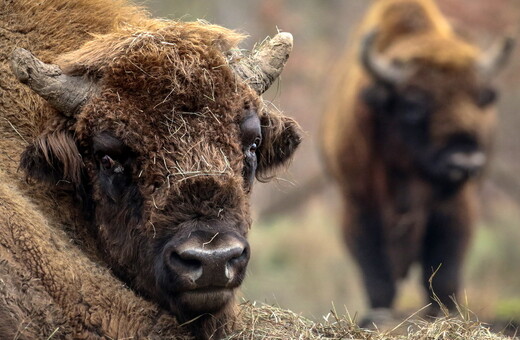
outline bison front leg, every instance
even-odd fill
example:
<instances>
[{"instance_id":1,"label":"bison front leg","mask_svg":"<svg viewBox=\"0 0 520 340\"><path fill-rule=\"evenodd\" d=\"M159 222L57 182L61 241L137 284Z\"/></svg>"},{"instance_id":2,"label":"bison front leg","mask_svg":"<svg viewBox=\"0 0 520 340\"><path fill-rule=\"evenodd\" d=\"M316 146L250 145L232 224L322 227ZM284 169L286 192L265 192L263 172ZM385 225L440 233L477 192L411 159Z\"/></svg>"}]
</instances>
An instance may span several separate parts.
<instances>
[{"instance_id":1,"label":"bison front leg","mask_svg":"<svg viewBox=\"0 0 520 340\"><path fill-rule=\"evenodd\" d=\"M422 262L423 272L423 284L429 295L429 299L432 304L429 311L430 315L439 315L440 309L439 302L451 311L455 310L456 305L454 300L457 296L460 285L462 268L464 258L472 232L472 223L468 205L463 199L447 202L431 213L428 223L423 246Z\"/></svg>"},{"instance_id":2,"label":"bison front leg","mask_svg":"<svg viewBox=\"0 0 520 340\"><path fill-rule=\"evenodd\" d=\"M350 218L346 218L344 227L346 242L362 273L364 284L368 297L371 309L391 308L393 303L396 292L396 284L392 272L390 260L386 250L383 229L383 225L380 213L376 211L364 209Z\"/></svg>"}]
</instances>

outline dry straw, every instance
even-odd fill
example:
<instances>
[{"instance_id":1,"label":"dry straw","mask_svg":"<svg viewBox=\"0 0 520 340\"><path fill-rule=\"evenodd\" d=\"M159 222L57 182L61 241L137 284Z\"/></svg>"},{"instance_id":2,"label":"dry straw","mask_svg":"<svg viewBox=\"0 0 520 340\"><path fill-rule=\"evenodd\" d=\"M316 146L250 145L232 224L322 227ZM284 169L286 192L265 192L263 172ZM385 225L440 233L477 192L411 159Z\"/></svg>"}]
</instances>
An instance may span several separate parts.
<instances>
[{"instance_id":1,"label":"dry straw","mask_svg":"<svg viewBox=\"0 0 520 340\"><path fill-rule=\"evenodd\" d=\"M395 328L389 331L378 331L359 328L349 314L341 316L333 309L323 322L315 322L291 311L264 304L246 302L241 304L235 333L227 337L228 340L241 339L320 339L387 340L471 340L475 339L482 340L496 340L515 339L500 334L492 333L486 325L468 318L469 313L462 313L458 316L447 316L439 318L432 322L413 316L401 324L397 332Z\"/></svg>"}]
</instances>

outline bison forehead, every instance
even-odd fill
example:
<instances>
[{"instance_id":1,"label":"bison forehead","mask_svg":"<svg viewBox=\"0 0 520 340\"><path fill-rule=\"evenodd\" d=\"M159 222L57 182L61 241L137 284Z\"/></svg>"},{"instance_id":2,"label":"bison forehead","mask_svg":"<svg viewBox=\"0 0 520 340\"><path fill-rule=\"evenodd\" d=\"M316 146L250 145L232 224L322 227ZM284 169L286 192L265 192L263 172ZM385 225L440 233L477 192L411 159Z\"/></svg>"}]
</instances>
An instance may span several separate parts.
<instances>
[{"instance_id":1,"label":"bison forehead","mask_svg":"<svg viewBox=\"0 0 520 340\"><path fill-rule=\"evenodd\" d=\"M245 107L251 103L243 100L231 101L221 101L220 105L207 105L196 111L183 111L182 102L175 104L173 99L165 104L173 107L167 111L155 109L152 105L143 108L146 98L141 98L140 102L134 106L130 100L123 100L115 106L113 100L100 100L89 105L90 109L81 114L77 126L77 132L84 146L88 149L93 137L101 133L109 133L120 140L136 153L142 166L141 170L150 172L173 181L202 174L209 175L234 175L241 173L243 158L239 124Z\"/></svg>"},{"instance_id":2,"label":"bison forehead","mask_svg":"<svg viewBox=\"0 0 520 340\"><path fill-rule=\"evenodd\" d=\"M167 39L163 36L152 35L147 33L135 37L136 42L127 48L125 53L114 58L109 64L104 67L103 82L106 87L111 87L120 91L139 96L139 94L152 96L154 107L163 109L171 97L182 97L183 103L186 107L200 107L202 103L218 100L217 98L232 96L238 92L237 79L231 71L222 52L214 48L189 44L184 41L178 41L178 37Z\"/></svg>"},{"instance_id":3,"label":"bison forehead","mask_svg":"<svg viewBox=\"0 0 520 340\"><path fill-rule=\"evenodd\" d=\"M198 111L205 106L217 106L222 105L221 101L237 101L238 97L249 95L247 87L243 85L230 69L223 51L216 47L213 41L202 41L191 36L186 32L174 30L164 30L154 33L147 32L134 34L123 39L122 44L116 49L121 53L115 53L111 59L99 67L102 73L102 87L111 90L127 100L137 99L136 104L145 103L143 109L153 107L154 111L167 112L173 110Z\"/></svg>"},{"instance_id":4,"label":"bison forehead","mask_svg":"<svg viewBox=\"0 0 520 340\"><path fill-rule=\"evenodd\" d=\"M435 66L447 69L458 70L467 70L474 66L478 52L476 48L461 40L453 36L446 36L430 33L411 35L403 38L397 41L385 52L390 58L403 63L407 63L414 62L420 64L424 64L429 67Z\"/></svg>"},{"instance_id":5,"label":"bison forehead","mask_svg":"<svg viewBox=\"0 0 520 340\"><path fill-rule=\"evenodd\" d=\"M77 132L80 139L87 140L97 133L107 131L112 133L126 144L143 152L158 152L166 148L170 151L183 150L183 145L190 148L203 140L215 144L229 144L231 140L238 141L238 125L246 108L255 108L260 104L257 97L232 95L223 98L215 97L215 101L200 102L200 107L187 107L183 97L173 94L168 98L163 98L161 104L166 110L153 104L157 101L154 94L141 93L130 96L124 92L119 93L117 89L110 89L97 98L89 103L78 117Z\"/></svg>"},{"instance_id":6,"label":"bison forehead","mask_svg":"<svg viewBox=\"0 0 520 340\"><path fill-rule=\"evenodd\" d=\"M181 25L160 30L154 33L148 32L135 33L129 36L124 35L105 53L112 54L112 59L105 58L105 64L99 65L101 90L100 94L85 106L78 118L77 133L86 145L95 133L110 132L139 154L149 166L155 168L154 173L160 172L156 169L162 167L163 176L173 177L190 175L196 172L236 174L241 171L242 158L238 125L246 109L257 109L260 105L260 99L250 88L236 77L229 67L218 36L215 32L188 29Z\"/></svg>"}]
</instances>

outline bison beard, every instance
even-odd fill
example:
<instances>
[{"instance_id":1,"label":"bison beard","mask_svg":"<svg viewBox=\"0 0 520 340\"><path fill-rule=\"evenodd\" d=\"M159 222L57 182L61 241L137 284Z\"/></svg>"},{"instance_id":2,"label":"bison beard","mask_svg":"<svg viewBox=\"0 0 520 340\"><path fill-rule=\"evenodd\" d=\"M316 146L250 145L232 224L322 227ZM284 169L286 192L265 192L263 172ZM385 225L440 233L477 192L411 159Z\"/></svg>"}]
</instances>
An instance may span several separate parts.
<instances>
[{"instance_id":1,"label":"bison beard","mask_svg":"<svg viewBox=\"0 0 520 340\"><path fill-rule=\"evenodd\" d=\"M242 55L236 47L242 36L221 27L200 23L183 23L150 19L138 11L122 7L114 10L132 12L125 24L114 22L100 28L91 27L87 31L99 34L93 39L67 30L71 40L76 34L82 37L68 53L48 52L46 59L55 64L45 64L26 50L16 49L12 56L12 69L16 78L34 91L26 98L37 103L31 117L9 117L20 128L15 131L30 140L33 130L42 131L21 155L20 167L29 179L49 185L52 190L34 189L42 210L57 225L75 225L68 232L79 248L97 261L98 265L110 268L117 277L139 294L172 313L199 338L219 337L232 327L234 295L244 278L250 252L246 238L250 225L249 198L254 179L268 179L277 168L287 163L300 141L300 129L294 120L267 109L260 96L280 74L292 46L292 36L283 32L248 55ZM60 295L63 289L58 286L43 287L65 314L65 318L70 325L82 325L70 331L75 336L89 333L91 329L102 336L123 337L125 331L91 327L88 320L79 320L74 308L78 303ZM94 0L82 0L69 11L70 21L84 5L93 11L99 4ZM54 2L48 2L46 10L55 15ZM79 198L82 204L72 203L71 197ZM28 271L37 277L46 273ZM9 94L16 99L20 91ZM118 1L109 6L123 6Z\"/></svg>"},{"instance_id":2,"label":"bison beard","mask_svg":"<svg viewBox=\"0 0 520 340\"><path fill-rule=\"evenodd\" d=\"M512 47L512 40L506 39L487 52L479 54L476 48L455 35L446 20L430 0L381 0L374 4L360 30L362 36L358 45L343 63L336 88L324 118L323 131L323 150L329 171L338 183L343 197L344 213L343 230L346 243L361 268L370 306L375 309L391 309L396 293L397 281L405 277L413 263L419 262L423 271L422 283L432 303L430 314L438 314L439 306L433 295L452 310L455 306L454 299L459 289L461 268L473 227L479 179L488 159L495 117L493 103L496 96L489 81L505 63ZM370 316L364 322L369 326L372 320ZM430 278L435 271L431 291Z\"/></svg>"}]
</instances>

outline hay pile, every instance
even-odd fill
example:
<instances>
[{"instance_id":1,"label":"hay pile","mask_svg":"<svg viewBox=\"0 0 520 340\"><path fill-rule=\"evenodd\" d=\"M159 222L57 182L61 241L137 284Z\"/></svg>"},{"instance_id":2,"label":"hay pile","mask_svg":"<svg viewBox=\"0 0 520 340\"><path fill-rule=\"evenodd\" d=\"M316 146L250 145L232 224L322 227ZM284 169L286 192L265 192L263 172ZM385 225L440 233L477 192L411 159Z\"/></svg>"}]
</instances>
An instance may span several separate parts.
<instances>
[{"instance_id":1,"label":"hay pile","mask_svg":"<svg viewBox=\"0 0 520 340\"><path fill-rule=\"evenodd\" d=\"M227 337L228 340L239 339L321 339L390 340L471 340L475 339L482 340L504 340L513 338L493 333L484 325L478 322L467 318L447 317L440 318L433 322L427 322L420 319L408 320L399 325L400 333L405 330L406 335L396 335L391 331L381 332L362 329L355 324L350 316L340 317L336 312L332 311L323 323L318 323L305 318L293 312L264 304L246 302L240 306L240 315L236 329L240 330Z\"/></svg>"}]
</instances>

